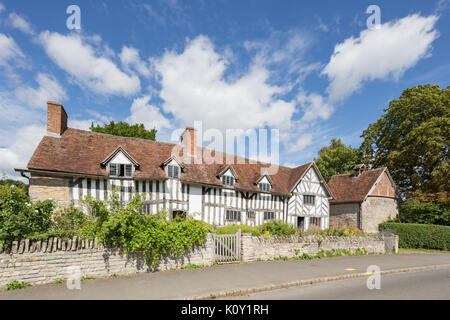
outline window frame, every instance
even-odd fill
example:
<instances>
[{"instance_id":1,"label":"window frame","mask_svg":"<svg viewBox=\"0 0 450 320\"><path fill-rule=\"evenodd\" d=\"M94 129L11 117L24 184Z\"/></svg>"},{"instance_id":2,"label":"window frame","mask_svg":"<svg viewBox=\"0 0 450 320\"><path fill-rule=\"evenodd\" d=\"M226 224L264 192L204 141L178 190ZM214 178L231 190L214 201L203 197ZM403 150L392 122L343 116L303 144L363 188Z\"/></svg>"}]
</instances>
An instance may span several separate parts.
<instances>
[{"instance_id":1,"label":"window frame","mask_svg":"<svg viewBox=\"0 0 450 320\"><path fill-rule=\"evenodd\" d=\"M223 175L221 181L222 179L222 183L224 186L233 187L234 187L235 181L236 179L234 177L227 175Z\"/></svg>"},{"instance_id":2,"label":"window frame","mask_svg":"<svg viewBox=\"0 0 450 320\"><path fill-rule=\"evenodd\" d=\"M264 211L263 221L264 219L264 221L268 221L275 220L275 212L273 211Z\"/></svg>"},{"instance_id":3,"label":"window frame","mask_svg":"<svg viewBox=\"0 0 450 320\"><path fill-rule=\"evenodd\" d=\"M125 178L132 178L133 176L133 166L134 165L130 164L112 163L108 163L108 173L110 177ZM130 175L126 174L130 172ZM111 169L114 168L114 170Z\"/></svg>"},{"instance_id":4,"label":"window frame","mask_svg":"<svg viewBox=\"0 0 450 320\"><path fill-rule=\"evenodd\" d=\"M269 183L261 183L263 182L259 183L259 187L261 191L266 192L270 192L271 190L271 184Z\"/></svg>"},{"instance_id":5,"label":"window frame","mask_svg":"<svg viewBox=\"0 0 450 320\"><path fill-rule=\"evenodd\" d=\"M180 171L181 171L179 166L175 164L170 164L168 165L167 166L167 176L170 178L175 179L179 179L180 177ZM175 173L174 175L175 171L176 172L176 176L175 177ZM174 170L175 169L177 170Z\"/></svg>"},{"instance_id":6,"label":"window frame","mask_svg":"<svg viewBox=\"0 0 450 320\"><path fill-rule=\"evenodd\" d=\"M225 215L225 221L232 222L241 222L241 211L237 210L226 210ZM232 217L230 218L230 213Z\"/></svg>"},{"instance_id":7,"label":"window frame","mask_svg":"<svg viewBox=\"0 0 450 320\"><path fill-rule=\"evenodd\" d=\"M316 195L306 194L304 194L303 197L303 203L306 205L312 205L312 206L316 204ZM311 201L307 199L312 199L312 201Z\"/></svg>"}]
</instances>

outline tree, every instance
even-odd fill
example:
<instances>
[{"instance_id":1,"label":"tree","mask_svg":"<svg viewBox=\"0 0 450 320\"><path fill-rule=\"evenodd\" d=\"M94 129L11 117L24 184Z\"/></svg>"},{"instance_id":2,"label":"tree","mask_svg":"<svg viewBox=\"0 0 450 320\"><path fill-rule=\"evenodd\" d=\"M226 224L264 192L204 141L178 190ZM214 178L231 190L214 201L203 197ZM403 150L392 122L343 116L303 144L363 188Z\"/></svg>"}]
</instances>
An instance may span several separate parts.
<instances>
[{"instance_id":1,"label":"tree","mask_svg":"<svg viewBox=\"0 0 450 320\"><path fill-rule=\"evenodd\" d=\"M108 124L104 124L103 126L97 125L95 127L93 122L91 125L90 130L94 132L103 133L119 136L140 138L150 140L155 140L156 136L157 130L154 128L150 130L146 130L144 124L137 124L131 125L125 122L120 122L116 123L112 121Z\"/></svg>"},{"instance_id":2,"label":"tree","mask_svg":"<svg viewBox=\"0 0 450 320\"><path fill-rule=\"evenodd\" d=\"M28 193L28 189L29 185L24 183L24 182L18 180L8 179L5 173L3 173L2 177L0 180L0 186L15 186L22 189L27 193Z\"/></svg>"},{"instance_id":3,"label":"tree","mask_svg":"<svg viewBox=\"0 0 450 320\"><path fill-rule=\"evenodd\" d=\"M355 149L350 146L346 146L342 143L341 139L332 138L329 146L322 147L319 152L319 157L316 159L314 159L316 164L325 180L328 182L333 175L340 174L351 173L353 166L361 162L361 160L358 149Z\"/></svg>"},{"instance_id":4,"label":"tree","mask_svg":"<svg viewBox=\"0 0 450 320\"><path fill-rule=\"evenodd\" d=\"M366 162L374 167L387 166L393 177L403 197L420 194L422 198L430 198L424 195L435 195L431 197L442 202L448 203L450 173L449 152L450 122L450 87L443 89L436 85L422 85L404 90L399 99L392 100L382 116L365 130L361 136L364 140L360 148Z\"/></svg>"}]
</instances>

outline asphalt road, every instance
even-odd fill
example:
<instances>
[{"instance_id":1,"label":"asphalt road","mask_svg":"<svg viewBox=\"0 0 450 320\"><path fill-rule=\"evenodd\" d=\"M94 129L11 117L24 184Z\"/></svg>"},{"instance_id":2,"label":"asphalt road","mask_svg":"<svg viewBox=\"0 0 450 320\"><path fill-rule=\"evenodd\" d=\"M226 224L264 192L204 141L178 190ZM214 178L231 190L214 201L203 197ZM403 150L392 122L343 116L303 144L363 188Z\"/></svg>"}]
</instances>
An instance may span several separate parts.
<instances>
[{"instance_id":1,"label":"asphalt road","mask_svg":"<svg viewBox=\"0 0 450 320\"><path fill-rule=\"evenodd\" d=\"M47 300L60 299L64 300L91 299L100 299L104 300L117 299L149 299L153 300L166 299L180 299L213 294L230 290L252 288L270 285L279 285L287 282L367 272L368 266L374 265L379 266L382 271L412 267L420 267L434 265L445 265L450 264L450 254L440 253L424 253L422 254L388 255L379 255L344 257L321 259L260 262L213 266L208 268L188 270L178 270L150 273L146 273L116 278L107 278L85 281L81 282L81 290L68 290L65 283L59 284L36 285L25 289L9 291L0 290L0 300L42 299ZM362 278L356 281L364 281Z\"/></svg>"},{"instance_id":2,"label":"asphalt road","mask_svg":"<svg viewBox=\"0 0 450 320\"><path fill-rule=\"evenodd\" d=\"M305 299L316 300L376 300L383 299L388 300L392 299L399 300L424 300L428 299L439 300L450 300L450 268L437 270L413 272L409 273L391 274L381 276L381 288L369 290L366 284L367 278L361 278L337 281L308 286L296 287L265 292L237 298L244 300L301 300Z\"/></svg>"}]
</instances>

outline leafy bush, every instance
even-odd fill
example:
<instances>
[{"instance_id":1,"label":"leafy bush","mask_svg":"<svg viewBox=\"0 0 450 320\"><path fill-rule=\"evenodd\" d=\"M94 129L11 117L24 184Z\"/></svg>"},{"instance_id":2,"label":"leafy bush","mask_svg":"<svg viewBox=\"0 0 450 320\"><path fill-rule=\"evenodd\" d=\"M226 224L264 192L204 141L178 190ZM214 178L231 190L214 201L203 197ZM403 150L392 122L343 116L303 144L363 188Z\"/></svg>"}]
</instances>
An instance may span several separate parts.
<instances>
[{"instance_id":1,"label":"leafy bush","mask_svg":"<svg viewBox=\"0 0 450 320\"><path fill-rule=\"evenodd\" d=\"M399 247L404 248L423 248L427 249L450 250L450 226L443 226L427 224L398 223L390 222L386 222L379 225L379 230L381 231L387 229L394 230L399 237Z\"/></svg>"},{"instance_id":2,"label":"leafy bush","mask_svg":"<svg viewBox=\"0 0 450 320\"><path fill-rule=\"evenodd\" d=\"M226 226L216 229L215 232L217 234L235 234L240 228L242 233L251 233L253 237L254 236L260 236L261 234L260 230L254 227L246 225L240 225L235 224Z\"/></svg>"},{"instance_id":3,"label":"leafy bush","mask_svg":"<svg viewBox=\"0 0 450 320\"><path fill-rule=\"evenodd\" d=\"M59 210L55 211L52 217L53 219L53 224L51 230L46 234L49 236L55 236L64 239L71 238L75 236L82 237L91 238L95 238L95 231L89 229L94 229L94 219L88 215L78 208L73 206L69 206ZM42 235L42 238L45 238L45 235Z\"/></svg>"},{"instance_id":4,"label":"leafy bush","mask_svg":"<svg viewBox=\"0 0 450 320\"><path fill-rule=\"evenodd\" d=\"M416 200L405 201L400 207L399 218L400 222L411 223L428 224L445 225L450 226L450 208L444 205L441 205L430 202L423 202Z\"/></svg>"},{"instance_id":5,"label":"leafy bush","mask_svg":"<svg viewBox=\"0 0 450 320\"><path fill-rule=\"evenodd\" d=\"M260 225L258 228L261 233L262 234L267 233L271 235L280 236L284 236L293 235L296 233L296 229L291 225L287 223L277 220L273 220Z\"/></svg>"},{"instance_id":6,"label":"leafy bush","mask_svg":"<svg viewBox=\"0 0 450 320\"><path fill-rule=\"evenodd\" d=\"M135 195L132 199L126 206L121 207L117 202L111 206L115 208L110 213L109 219L103 223L100 234L100 238L108 244L123 247L126 253L142 253L146 261L153 267L157 264L162 255L167 255L180 256L194 245L204 243L206 234L213 231L213 227L202 221L195 220L191 218L168 220L165 213L150 215L142 214L142 201L140 195Z\"/></svg>"},{"instance_id":7,"label":"leafy bush","mask_svg":"<svg viewBox=\"0 0 450 320\"><path fill-rule=\"evenodd\" d=\"M5 285L4 289L8 291L11 290L24 289L22 288L30 287L31 285L30 283L24 282L19 282L15 280Z\"/></svg>"},{"instance_id":8,"label":"leafy bush","mask_svg":"<svg viewBox=\"0 0 450 320\"><path fill-rule=\"evenodd\" d=\"M31 204L28 196L23 189L12 186L0 186L0 240L8 241L30 237L34 235L48 231L51 225L51 214L55 206L54 202L50 200L40 201Z\"/></svg>"},{"instance_id":9,"label":"leafy bush","mask_svg":"<svg viewBox=\"0 0 450 320\"><path fill-rule=\"evenodd\" d=\"M330 236L337 236L341 237L354 236L366 236L367 234L360 230L360 229L352 227L333 227L323 230L319 228L310 228L306 233L306 235L311 235Z\"/></svg>"}]
</instances>

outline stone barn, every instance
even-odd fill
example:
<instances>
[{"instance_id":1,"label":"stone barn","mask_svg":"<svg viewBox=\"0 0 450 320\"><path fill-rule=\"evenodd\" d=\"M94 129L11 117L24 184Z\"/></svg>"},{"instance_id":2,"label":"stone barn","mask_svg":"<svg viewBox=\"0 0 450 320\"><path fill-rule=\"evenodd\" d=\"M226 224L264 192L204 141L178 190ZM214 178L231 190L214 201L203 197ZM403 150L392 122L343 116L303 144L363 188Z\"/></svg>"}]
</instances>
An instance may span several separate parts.
<instances>
[{"instance_id":1,"label":"stone barn","mask_svg":"<svg viewBox=\"0 0 450 320\"><path fill-rule=\"evenodd\" d=\"M378 232L378 224L398 216L398 201L395 183L386 167L371 170L367 170L364 164L353 167L354 172L350 174L336 175L331 178L328 184L331 191L334 197L330 202L330 226L343 226L356 227L365 232L372 233Z\"/></svg>"}]
</instances>

